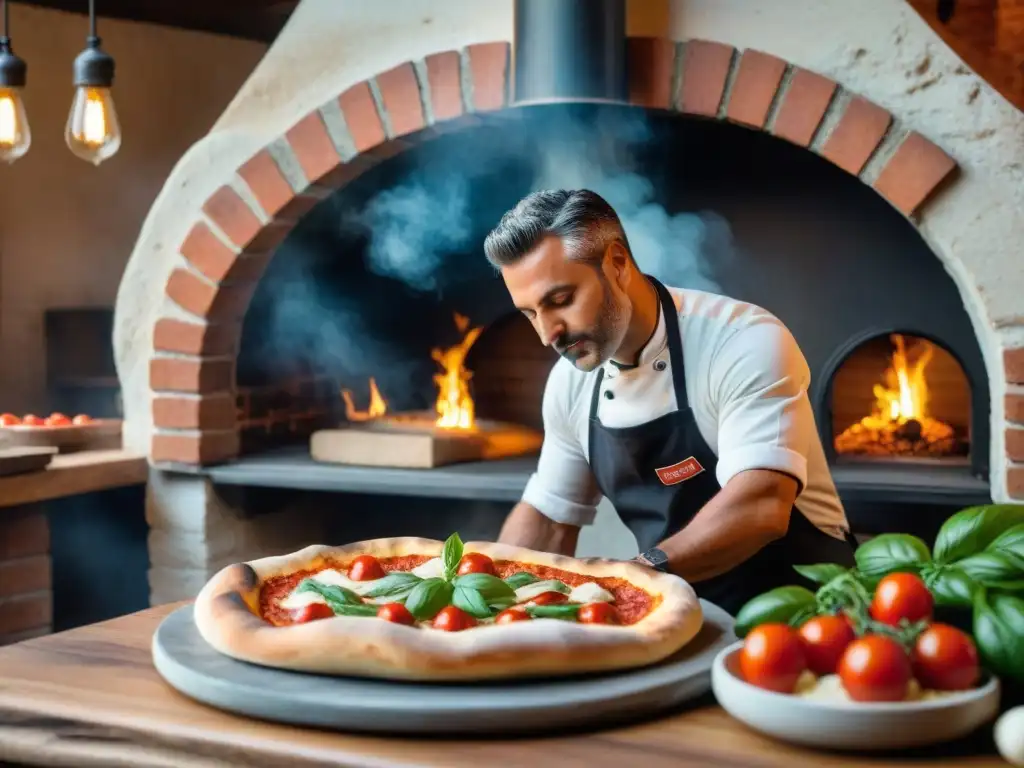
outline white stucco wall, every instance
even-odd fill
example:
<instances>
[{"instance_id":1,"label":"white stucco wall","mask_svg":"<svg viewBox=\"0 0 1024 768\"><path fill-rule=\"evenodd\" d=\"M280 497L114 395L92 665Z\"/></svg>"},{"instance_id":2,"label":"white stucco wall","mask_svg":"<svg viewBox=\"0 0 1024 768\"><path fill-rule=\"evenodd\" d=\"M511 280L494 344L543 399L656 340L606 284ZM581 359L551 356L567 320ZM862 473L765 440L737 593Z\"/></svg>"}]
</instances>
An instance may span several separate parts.
<instances>
[{"instance_id":1,"label":"white stucco wall","mask_svg":"<svg viewBox=\"0 0 1024 768\"><path fill-rule=\"evenodd\" d=\"M743 0L676 0L667 4L635 0L631 5L631 34L661 34L677 39L704 38L762 50L829 77L891 111L901 126L916 129L958 160L963 176L925 210L920 229L957 284L979 337L989 374L993 415L992 467L994 495L1004 496L1003 396L1006 389L1001 357L1002 345L1024 341L1024 260L1020 253L1024 237L1024 116L964 66L903 0L773 0L768 4ZM116 335L117 357L125 398L127 443L147 451L151 425L147 371L153 322L165 309L158 299L171 269L181 262L176 250L205 198L228 179L235 168L310 110L336 97L350 85L406 61L438 51L512 37L512 0L390 0L386 3L340 3L335 0L303 0L293 18L206 138L195 145L176 166L145 221L120 287Z\"/></svg>"}]
</instances>

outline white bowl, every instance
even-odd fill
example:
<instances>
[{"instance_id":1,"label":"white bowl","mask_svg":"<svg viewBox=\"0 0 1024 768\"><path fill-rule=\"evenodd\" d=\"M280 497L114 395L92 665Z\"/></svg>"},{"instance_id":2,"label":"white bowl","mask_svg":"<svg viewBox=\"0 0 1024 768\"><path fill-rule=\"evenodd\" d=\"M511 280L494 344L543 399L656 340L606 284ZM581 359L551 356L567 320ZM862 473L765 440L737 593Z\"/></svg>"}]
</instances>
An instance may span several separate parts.
<instances>
[{"instance_id":1,"label":"white bowl","mask_svg":"<svg viewBox=\"0 0 1024 768\"><path fill-rule=\"evenodd\" d=\"M966 735L996 716L999 708L999 683L997 678L986 675L980 687L935 699L905 702L823 702L766 690L744 682L739 671L739 652L744 645L741 641L722 650L714 660L712 671L712 689L720 705L731 715L753 729L781 740L805 746L831 749L868 750L908 748L949 741Z\"/></svg>"}]
</instances>

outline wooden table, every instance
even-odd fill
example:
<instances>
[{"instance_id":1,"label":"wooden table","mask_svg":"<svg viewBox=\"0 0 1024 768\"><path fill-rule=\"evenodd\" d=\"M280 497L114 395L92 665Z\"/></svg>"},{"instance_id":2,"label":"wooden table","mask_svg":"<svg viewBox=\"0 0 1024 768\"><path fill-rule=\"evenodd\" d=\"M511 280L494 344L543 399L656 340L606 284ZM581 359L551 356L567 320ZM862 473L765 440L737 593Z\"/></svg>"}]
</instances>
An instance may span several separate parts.
<instances>
[{"instance_id":1,"label":"wooden table","mask_svg":"<svg viewBox=\"0 0 1024 768\"><path fill-rule=\"evenodd\" d=\"M97 491L145 483L148 475L147 461L145 456L118 449L114 450L91 450L54 456L48 467L39 471L0 477L0 507L12 507Z\"/></svg>"},{"instance_id":2,"label":"wooden table","mask_svg":"<svg viewBox=\"0 0 1024 768\"><path fill-rule=\"evenodd\" d=\"M456 741L356 736L268 724L227 714L191 701L168 686L152 666L149 641L161 619L181 604L170 604L113 620L0 649L0 759L35 765L173 767L235 765L272 768L288 766L369 766L373 768L466 767L594 768L629 765L651 768L690 766L890 766L894 765L1005 766L992 748L991 727L983 728L972 741L958 742L930 750L870 757L823 753L789 747L752 733L711 703L706 702L653 722L564 737Z\"/></svg>"}]
</instances>

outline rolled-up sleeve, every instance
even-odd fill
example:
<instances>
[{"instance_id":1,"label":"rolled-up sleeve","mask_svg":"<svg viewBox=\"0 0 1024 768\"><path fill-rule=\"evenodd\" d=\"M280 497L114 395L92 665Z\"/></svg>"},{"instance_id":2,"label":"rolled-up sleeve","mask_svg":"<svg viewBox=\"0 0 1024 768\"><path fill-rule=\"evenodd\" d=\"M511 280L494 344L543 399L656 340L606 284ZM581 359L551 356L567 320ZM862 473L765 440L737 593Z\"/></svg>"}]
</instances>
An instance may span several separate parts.
<instances>
[{"instance_id":1,"label":"rolled-up sleeve","mask_svg":"<svg viewBox=\"0 0 1024 768\"><path fill-rule=\"evenodd\" d=\"M777 319L767 315L729 338L715 356L710 373L709 391L717 402L718 434L718 452L717 479L722 486L740 472L753 469L771 469L790 475L798 481L800 492L806 484L808 454L817 431L808 393L810 374L806 360L789 330Z\"/></svg>"},{"instance_id":2,"label":"rolled-up sleeve","mask_svg":"<svg viewBox=\"0 0 1024 768\"><path fill-rule=\"evenodd\" d=\"M568 384L560 365L556 365L547 380L543 401L544 437L536 471L529 480L521 499L555 522L579 526L587 525L593 522L601 495L582 448L578 434L573 427Z\"/></svg>"}]
</instances>

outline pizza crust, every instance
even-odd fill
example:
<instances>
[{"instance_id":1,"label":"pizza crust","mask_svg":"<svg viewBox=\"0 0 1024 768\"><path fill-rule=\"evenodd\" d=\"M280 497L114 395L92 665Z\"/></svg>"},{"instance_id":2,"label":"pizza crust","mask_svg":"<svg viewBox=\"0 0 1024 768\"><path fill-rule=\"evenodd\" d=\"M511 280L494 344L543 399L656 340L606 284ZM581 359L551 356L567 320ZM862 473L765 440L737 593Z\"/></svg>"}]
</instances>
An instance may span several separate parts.
<instances>
[{"instance_id":1,"label":"pizza crust","mask_svg":"<svg viewBox=\"0 0 1024 768\"><path fill-rule=\"evenodd\" d=\"M260 584L273 577L323 567L327 561L344 561L365 553L381 558L414 555L441 556L443 542L413 536L370 540L337 547L314 545L293 553L230 565L218 572L202 589L194 605L196 625L204 639L220 652L237 659L266 666L317 673L418 681L461 681L575 674L636 667L657 662L681 648L698 633L704 621L700 604L692 587L683 579L628 562L575 558L490 542L465 542L464 551L486 554L494 560L511 560L561 569L585 576L621 578L662 599L653 611L632 625L588 625L553 619L482 625L459 632L432 630L363 617L338 616L297 625L273 626L259 616Z\"/></svg>"}]
</instances>

